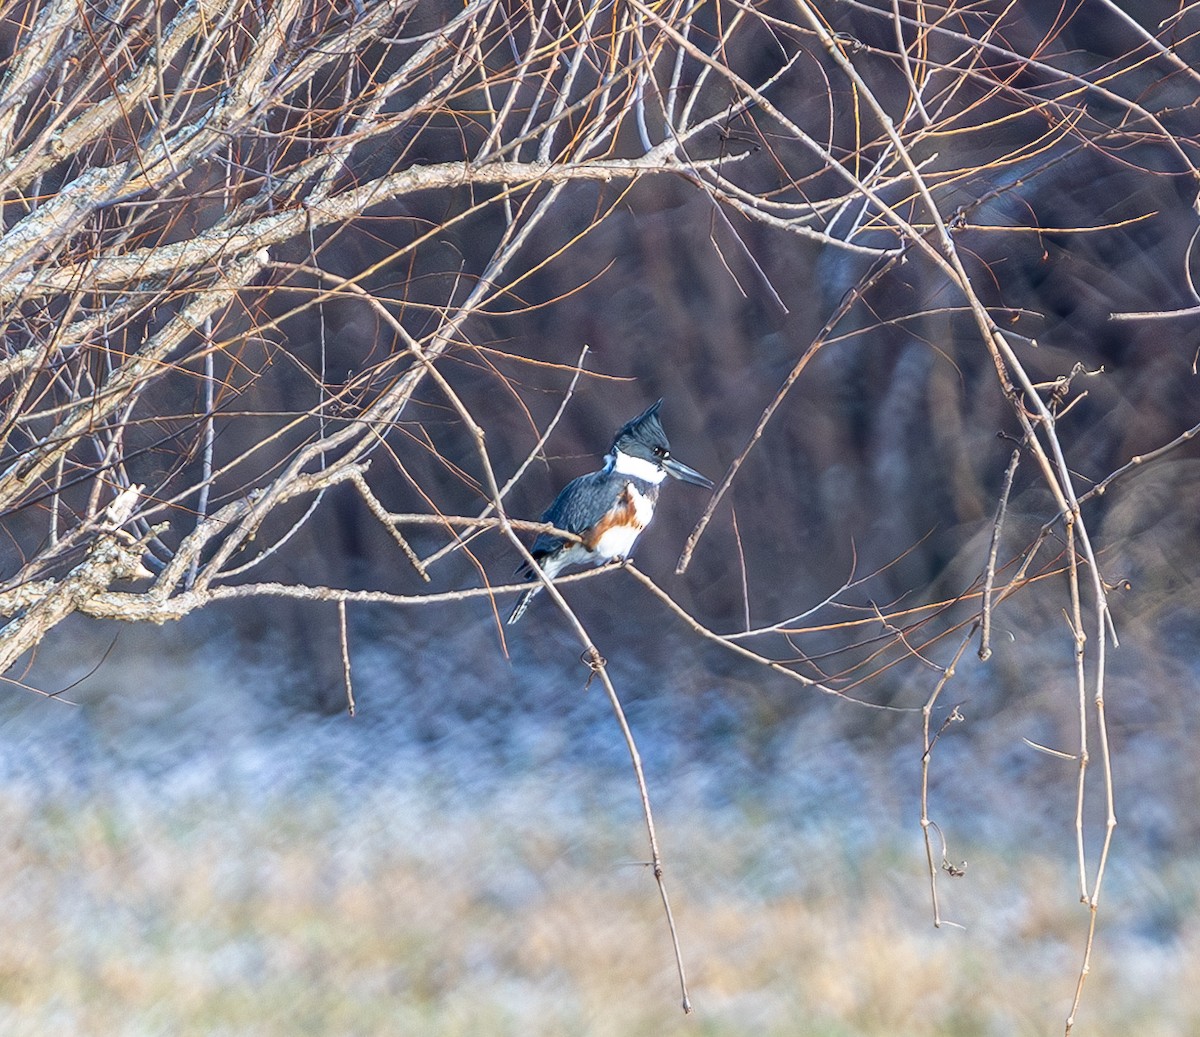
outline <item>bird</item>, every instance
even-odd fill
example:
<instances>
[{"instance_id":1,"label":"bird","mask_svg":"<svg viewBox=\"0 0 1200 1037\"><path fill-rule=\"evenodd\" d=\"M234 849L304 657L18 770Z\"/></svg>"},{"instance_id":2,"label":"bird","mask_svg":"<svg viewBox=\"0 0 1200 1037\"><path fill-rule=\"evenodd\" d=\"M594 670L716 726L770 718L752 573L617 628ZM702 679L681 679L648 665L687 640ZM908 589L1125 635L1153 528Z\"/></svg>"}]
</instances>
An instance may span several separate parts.
<instances>
[{"instance_id":1,"label":"bird","mask_svg":"<svg viewBox=\"0 0 1200 1037\"><path fill-rule=\"evenodd\" d=\"M653 517L661 485L666 477L711 489L714 484L708 478L674 458L659 416L662 398L620 428L616 433L601 470L578 477L566 485L543 515L540 521L575 535L579 540L571 540L552 533L540 532L529 551L543 573L552 579L570 565L599 566L612 561L628 559L636 541ZM511 625L520 619L535 596L544 588L541 582L521 595L507 621ZM536 576L528 561L516 571L530 581Z\"/></svg>"}]
</instances>

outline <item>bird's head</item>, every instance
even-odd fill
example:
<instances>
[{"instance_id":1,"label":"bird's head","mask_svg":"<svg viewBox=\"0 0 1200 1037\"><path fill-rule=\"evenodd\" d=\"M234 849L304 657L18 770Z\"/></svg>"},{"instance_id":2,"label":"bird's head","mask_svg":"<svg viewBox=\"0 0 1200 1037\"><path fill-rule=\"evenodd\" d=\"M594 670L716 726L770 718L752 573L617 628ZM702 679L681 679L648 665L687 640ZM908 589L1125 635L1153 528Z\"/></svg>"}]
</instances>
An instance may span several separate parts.
<instances>
[{"instance_id":1,"label":"bird's head","mask_svg":"<svg viewBox=\"0 0 1200 1037\"><path fill-rule=\"evenodd\" d=\"M628 422L615 435L610 454L615 471L658 484L667 475L679 480L708 488L714 487L712 481L673 457L659 415L659 410L663 401L660 399L644 412Z\"/></svg>"}]
</instances>

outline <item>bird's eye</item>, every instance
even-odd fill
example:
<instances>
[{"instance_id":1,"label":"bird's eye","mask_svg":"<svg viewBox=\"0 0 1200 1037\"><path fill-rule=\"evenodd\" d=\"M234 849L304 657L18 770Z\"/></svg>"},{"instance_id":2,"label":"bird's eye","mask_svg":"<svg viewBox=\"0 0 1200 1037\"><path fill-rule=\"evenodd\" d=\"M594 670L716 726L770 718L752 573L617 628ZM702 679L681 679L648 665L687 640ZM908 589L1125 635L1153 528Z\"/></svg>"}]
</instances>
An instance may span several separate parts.
<instances>
[{"instance_id":1,"label":"bird's eye","mask_svg":"<svg viewBox=\"0 0 1200 1037\"><path fill-rule=\"evenodd\" d=\"M654 456L660 459L666 459L669 455L669 451L661 446L655 446L653 449Z\"/></svg>"}]
</instances>

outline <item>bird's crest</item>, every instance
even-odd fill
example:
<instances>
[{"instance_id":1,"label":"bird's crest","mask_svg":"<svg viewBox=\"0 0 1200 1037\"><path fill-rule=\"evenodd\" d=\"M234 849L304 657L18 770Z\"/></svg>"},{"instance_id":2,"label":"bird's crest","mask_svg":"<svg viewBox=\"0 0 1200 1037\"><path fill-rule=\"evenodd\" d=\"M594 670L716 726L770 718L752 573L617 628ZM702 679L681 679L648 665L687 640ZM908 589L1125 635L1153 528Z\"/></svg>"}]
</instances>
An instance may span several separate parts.
<instances>
[{"instance_id":1,"label":"bird's crest","mask_svg":"<svg viewBox=\"0 0 1200 1037\"><path fill-rule=\"evenodd\" d=\"M623 442L634 441L639 442L649 447L660 446L665 450L669 450L669 443L659 417L659 410L663 402L661 398L642 413L628 422L616 433L611 450L615 451L621 448Z\"/></svg>"}]
</instances>

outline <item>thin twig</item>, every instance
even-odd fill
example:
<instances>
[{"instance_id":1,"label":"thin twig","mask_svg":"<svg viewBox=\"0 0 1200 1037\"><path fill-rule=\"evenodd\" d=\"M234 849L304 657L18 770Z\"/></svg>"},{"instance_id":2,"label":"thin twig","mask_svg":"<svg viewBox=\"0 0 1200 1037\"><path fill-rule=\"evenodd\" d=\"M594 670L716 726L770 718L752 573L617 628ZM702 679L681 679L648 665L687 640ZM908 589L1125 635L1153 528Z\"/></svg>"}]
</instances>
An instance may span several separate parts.
<instances>
[{"instance_id":1,"label":"thin twig","mask_svg":"<svg viewBox=\"0 0 1200 1037\"><path fill-rule=\"evenodd\" d=\"M696 545L706 529L718 505L728 491L748 455L760 438L774 414L797 380L837 325L863 295L899 260L900 256L893 256L876 263L853 288L847 290L838 306L785 378L773 398L760 415L757 425L743 449L731 464L721 482L712 495L700 519L692 531L677 562L675 572L680 575L686 572Z\"/></svg>"},{"instance_id":2,"label":"thin twig","mask_svg":"<svg viewBox=\"0 0 1200 1037\"><path fill-rule=\"evenodd\" d=\"M500 490L500 498L503 500L520 479L534 459L540 457L549 438L559 423L567 407L575 392L577 384L584 370L584 363L590 347L584 344L575 365L572 378L554 416L540 435L538 440L509 479ZM426 568L447 554L462 547L470 538L457 537L436 551L423 560L422 568ZM481 512L478 519L486 519L495 508L490 502Z\"/></svg>"},{"instance_id":3,"label":"thin twig","mask_svg":"<svg viewBox=\"0 0 1200 1037\"><path fill-rule=\"evenodd\" d=\"M920 821L925 843L934 926L939 928L943 924L937 886L937 871L930 832L930 827L937 827L930 817L929 808L929 778L932 750L942 732L957 714L957 705L937 733L931 736L931 718L935 704L949 682L955 674L955 669L975 633L974 625L963 636L949 666L945 668L922 708L922 725L923 747L921 762L921 814ZM944 836L942 836L943 843L942 858L946 856Z\"/></svg>"},{"instance_id":4,"label":"thin twig","mask_svg":"<svg viewBox=\"0 0 1200 1037\"><path fill-rule=\"evenodd\" d=\"M749 594L747 569L744 549L736 515L736 508L731 506L731 516L733 530L738 557L743 606L743 632L748 633L751 629L750 601Z\"/></svg>"},{"instance_id":5,"label":"thin twig","mask_svg":"<svg viewBox=\"0 0 1200 1037\"><path fill-rule=\"evenodd\" d=\"M1020 455L1019 450L1014 448L1005 475L994 520L985 576L980 622L981 634L978 655L981 661L987 661L991 655L992 592L994 583L998 550L1007 505Z\"/></svg>"},{"instance_id":6,"label":"thin twig","mask_svg":"<svg viewBox=\"0 0 1200 1037\"><path fill-rule=\"evenodd\" d=\"M346 600L338 600L339 629L344 681L347 699L347 709L349 716L354 717L356 713L356 708L351 675L351 665L348 641Z\"/></svg>"}]
</instances>

